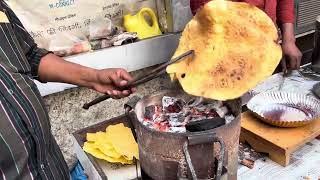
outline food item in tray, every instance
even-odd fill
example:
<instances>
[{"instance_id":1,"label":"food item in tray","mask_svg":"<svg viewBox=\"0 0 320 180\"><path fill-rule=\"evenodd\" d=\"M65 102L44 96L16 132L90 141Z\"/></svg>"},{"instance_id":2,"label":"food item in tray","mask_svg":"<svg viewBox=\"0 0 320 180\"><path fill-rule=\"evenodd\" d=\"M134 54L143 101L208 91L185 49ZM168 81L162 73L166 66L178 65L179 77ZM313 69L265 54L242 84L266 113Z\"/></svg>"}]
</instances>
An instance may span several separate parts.
<instances>
[{"instance_id":1,"label":"food item in tray","mask_svg":"<svg viewBox=\"0 0 320 180\"><path fill-rule=\"evenodd\" d=\"M184 90L191 95L200 96L217 100L226 100L238 98L249 90L253 88L261 81L271 75L279 63L282 56L282 52L281 47L278 42L278 32L276 27L270 18L261 10L247 3L216 0L206 4L188 24L184 30L178 47L174 56L178 56L190 50L195 50L195 56L186 57L186 59L167 67L167 71L173 79L178 79Z\"/></svg>"},{"instance_id":2,"label":"food item in tray","mask_svg":"<svg viewBox=\"0 0 320 180\"><path fill-rule=\"evenodd\" d=\"M139 158L138 150L138 146L134 138L130 128L126 127L121 123L120 124L108 126L106 130L106 132L107 136L115 150L122 155L125 159L129 160L133 160L133 157Z\"/></svg>"},{"instance_id":3,"label":"food item in tray","mask_svg":"<svg viewBox=\"0 0 320 180\"><path fill-rule=\"evenodd\" d=\"M96 139L97 138L94 144L95 144L95 147L102 151L104 154L113 158L120 158L121 156L121 154L116 151L112 145L111 140L110 142L109 138L106 133L100 132L99 131L96 135Z\"/></svg>"},{"instance_id":4,"label":"food item in tray","mask_svg":"<svg viewBox=\"0 0 320 180\"><path fill-rule=\"evenodd\" d=\"M92 142L96 141L97 138L96 133L87 133L86 139L88 140L86 141L91 141Z\"/></svg>"},{"instance_id":5,"label":"food item in tray","mask_svg":"<svg viewBox=\"0 0 320 180\"><path fill-rule=\"evenodd\" d=\"M132 161L127 160L123 157L122 156L118 158L114 158L107 155L102 151L97 148L96 147L95 143L89 142L85 142L83 147L84 151L99 159L105 160L112 163L130 164L132 164Z\"/></svg>"},{"instance_id":6,"label":"food item in tray","mask_svg":"<svg viewBox=\"0 0 320 180\"><path fill-rule=\"evenodd\" d=\"M134 157L139 158L138 153L138 146L132 134L131 129L126 127L122 123L115 125L111 125L106 128L106 132L87 133L87 142L84 143L83 150L88 153L99 159L102 159L112 163L132 164Z\"/></svg>"}]
</instances>

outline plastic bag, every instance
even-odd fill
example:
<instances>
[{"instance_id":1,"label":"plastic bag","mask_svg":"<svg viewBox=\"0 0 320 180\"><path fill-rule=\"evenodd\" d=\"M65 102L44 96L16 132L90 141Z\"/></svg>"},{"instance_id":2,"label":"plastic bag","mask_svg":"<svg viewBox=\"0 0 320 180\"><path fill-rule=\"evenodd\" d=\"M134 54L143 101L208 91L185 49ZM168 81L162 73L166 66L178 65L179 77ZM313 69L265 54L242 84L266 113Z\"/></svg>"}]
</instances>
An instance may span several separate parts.
<instances>
[{"instance_id":1,"label":"plastic bag","mask_svg":"<svg viewBox=\"0 0 320 180\"><path fill-rule=\"evenodd\" d=\"M50 38L48 42L49 43L48 48L57 55L60 56L68 56L81 53L90 51L91 50L91 46L87 38L85 37L70 35L66 33L62 33L51 37Z\"/></svg>"},{"instance_id":2,"label":"plastic bag","mask_svg":"<svg viewBox=\"0 0 320 180\"><path fill-rule=\"evenodd\" d=\"M117 33L117 29L109 18L102 18L100 17L91 22L89 26L89 40L95 40L105 38L109 36L112 36L116 34Z\"/></svg>"},{"instance_id":3,"label":"plastic bag","mask_svg":"<svg viewBox=\"0 0 320 180\"><path fill-rule=\"evenodd\" d=\"M56 52L66 51L58 54L62 55L67 54L72 54L75 52L83 52L87 51L89 46L88 37L95 39L106 35L113 29L112 26L122 26L122 18L125 14L138 11L140 9L133 9L131 8L149 7L156 9L154 0L147 0L143 1L139 0L97 0L93 1L83 0L34 0L30 1L22 0L7 0L8 5L12 8L27 30L32 36L40 47ZM94 29L90 33L90 27ZM64 43L64 37L68 37ZM112 21L112 25L107 22ZM99 24L104 27L99 28ZM95 25L90 26L91 22ZM65 47L65 51L61 49Z\"/></svg>"},{"instance_id":4,"label":"plastic bag","mask_svg":"<svg viewBox=\"0 0 320 180\"><path fill-rule=\"evenodd\" d=\"M79 161L78 161L75 166L71 171L70 173L71 175L71 179L74 180L86 180L88 179L86 175L85 174L84 169L80 163Z\"/></svg>"},{"instance_id":5,"label":"plastic bag","mask_svg":"<svg viewBox=\"0 0 320 180\"><path fill-rule=\"evenodd\" d=\"M116 35L107 37L102 39L91 41L90 42L93 51L94 50L101 49L113 46L119 46L127 43L131 43L138 39L137 33L121 32L123 33L117 33Z\"/></svg>"}]
</instances>

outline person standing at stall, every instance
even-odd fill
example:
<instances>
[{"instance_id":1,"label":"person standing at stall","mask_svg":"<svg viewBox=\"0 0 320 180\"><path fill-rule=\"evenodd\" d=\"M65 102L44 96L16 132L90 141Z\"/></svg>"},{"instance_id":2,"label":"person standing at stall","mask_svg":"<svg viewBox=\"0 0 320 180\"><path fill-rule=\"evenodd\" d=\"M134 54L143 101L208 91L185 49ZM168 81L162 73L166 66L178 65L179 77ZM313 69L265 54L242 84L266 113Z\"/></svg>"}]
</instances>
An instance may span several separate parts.
<instances>
[{"instance_id":1,"label":"person standing at stall","mask_svg":"<svg viewBox=\"0 0 320 180\"><path fill-rule=\"evenodd\" d=\"M17 17L4 1L0 0L0 179L13 180L15 179L20 180L39 179L48 180L70 180L69 170L61 152L51 132L49 117L42 98L35 84L32 79L37 79L43 82L49 82L49 81L69 83L90 88L102 93L106 93L110 95L114 98L121 98L130 95L135 89L120 91L120 88L128 84L133 78L123 69L111 69L97 70L68 62L44 49L38 48L36 43L26 31Z\"/></svg>"},{"instance_id":2,"label":"person standing at stall","mask_svg":"<svg viewBox=\"0 0 320 180\"><path fill-rule=\"evenodd\" d=\"M295 18L294 0L233 0L236 1L246 2L253 5L263 10L278 26L280 28L282 40L282 47L284 58L286 63L282 65L287 67L281 67L284 68L291 69L291 70L299 68L301 62L302 54L295 44L294 24ZM205 4L211 0L190 0L190 4L192 12L195 16L196 11Z\"/></svg>"}]
</instances>

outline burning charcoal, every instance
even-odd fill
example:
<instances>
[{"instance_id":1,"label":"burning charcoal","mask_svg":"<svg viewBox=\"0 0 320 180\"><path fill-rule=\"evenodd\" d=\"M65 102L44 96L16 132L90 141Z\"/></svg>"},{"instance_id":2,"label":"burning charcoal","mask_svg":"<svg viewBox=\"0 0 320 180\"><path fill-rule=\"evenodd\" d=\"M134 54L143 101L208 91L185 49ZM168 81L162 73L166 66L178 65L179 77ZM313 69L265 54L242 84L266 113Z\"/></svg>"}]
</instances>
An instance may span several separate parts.
<instances>
[{"instance_id":1,"label":"burning charcoal","mask_svg":"<svg viewBox=\"0 0 320 180\"><path fill-rule=\"evenodd\" d=\"M223 106L219 108L215 111L219 114L219 116L222 118L224 118L227 113L228 115L228 108L225 106Z\"/></svg>"},{"instance_id":2,"label":"burning charcoal","mask_svg":"<svg viewBox=\"0 0 320 180\"><path fill-rule=\"evenodd\" d=\"M184 107L183 108L181 111L182 114L186 117L190 115L190 113L191 115L190 108L186 106Z\"/></svg>"},{"instance_id":3,"label":"burning charcoal","mask_svg":"<svg viewBox=\"0 0 320 180\"><path fill-rule=\"evenodd\" d=\"M196 107L192 107L194 108L191 108L190 112L192 116L205 116L204 110L203 112L198 110Z\"/></svg>"},{"instance_id":4,"label":"burning charcoal","mask_svg":"<svg viewBox=\"0 0 320 180\"><path fill-rule=\"evenodd\" d=\"M180 127L185 126L185 122L173 121L169 121L170 128L171 127Z\"/></svg>"},{"instance_id":5,"label":"burning charcoal","mask_svg":"<svg viewBox=\"0 0 320 180\"><path fill-rule=\"evenodd\" d=\"M194 98L190 100L187 104L187 106L192 107L199 106L201 103L202 105L202 103L204 99L203 97L196 97L198 98Z\"/></svg>"},{"instance_id":6,"label":"burning charcoal","mask_svg":"<svg viewBox=\"0 0 320 180\"><path fill-rule=\"evenodd\" d=\"M160 116L162 113L162 107L158 105L157 105L155 109L155 113L153 117L155 118L156 117Z\"/></svg>"},{"instance_id":7,"label":"burning charcoal","mask_svg":"<svg viewBox=\"0 0 320 180\"><path fill-rule=\"evenodd\" d=\"M197 121L205 119L205 117L203 116L191 116L190 122L193 121Z\"/></svg>"},{"instance_id":8,"label":"burning charcoal","mask_svg":"<svg viewBox=\"0 0 320 180\"><path fill-rule=\"evenodd\" d=\"M191 121L191 118L193 118L189 115L185 117L184 123L186 124Z\"/></svg>"},{"instance_id":9,"label":"burning charcoal","mask_svg":"<svg viewBox=\"0 0 320 180\"><path fill-rule=\"evenodd\" d=\"M206 105L207 107L207 108L211 109L215 109L217 112L217 108L218 109L222 107L223 107L223 105L222 101L211 101L211 103Z\"/></svg>"},{"instance_id":10,"label":"burning charcoal","mask_svg":"<svg viewBox=\"0 0 320 180\"><path fill-rule=\"evenodd\" d=\"M167 132L167 131L169 128L168 123L164 122L160 122L162 123L154 123L154 128L158 130L159 131L163 132Z\"/></svg>"},{"instance_id":11,"label":"burning charcoal","mask_svg":"<svg viewBox=\"0 0 320 180\"><path fill-rule=\"evenodd\" d=\"M149 106L145 107L145 114L144 115L146 119L152 120L154 113L155 115L156 110L156 106L154 105Z\"/></svg>"},{"instance_id":12,"label":"burning charcoal","mask_svg":"<svg viewBox=\"0 0 320 180\"><path fill-rule=\"evenodd\" d=\"M163 114L162 109L162 107L158 105L156 105L155 108L155 112L152 117L152 121L153 120L159 117Z\"/></svg>"},{"instance_id":13,"label":"burning charcoal","mask_svg":"<svg viewBox=\"0 0 320 180\"><path fill-rule=\"evenodd\" d=\"M221 101L215 101L211 104L217 109L223 106L223 102Z\"/></svg>"},{"instance_id":14,"label":"burning charcoal","mask_svg":"<svg viewBox=\"0 0 320 180\"><path fill-rule=\"evenodd\" d=\"M150 119L146 117L144 117L143 122L147 122L151 120Z\"/></svg>"},{"instance_id":15,"label":"burning charcoal","mask_svg":"<svg viewBox=\"0 0 320 180\"><path fill-rule=\"evenodd\" d=\"M186 132L186 131L185 127L171 127L167 130L170 132L178 133L182 133Z\"/></svg>"},{"instance_id":16,"label":"burning charcoal","mask_svg":"<svg viewBox=\"0 0 320 180\"><path fill-rule=\"evenodd\" d=\"M166 96L165 95L162 99L162 103L163 109L165 112L173 113L177 113L181 111L185 105L185 102L181 99L174 98Z\"/></svg>"},{"instance_id":17,"label":"burning charcoal","mask_svg":"<svg viewBox=\"0 0 320 180\"><path fill-rule=\"evenodd\" d=\"M166 122L162 122L159 124L163 127L161 128L168 129L169 128L169 124L168 121L164 121Z\"/></svg>"},{"instance_id":18,"label":"burning charcoal","mask_svg":"<svg viewBox=\"0 0 320 180\"><path fill-rule=\"evenodd\" d=\"M179 100L177 99L172 97L164 96L162 99L162 104L163 108L166 108L170 106L175 105L175 103Z\"/></svg>"},{"instance_id":19,"label":"burning charcoal","mask_svg":"<svg viewBox=\"0 0 320 180\"><path fill-rule=\"evenodd\" d=\"M208 108L206 106L202 105L194 107L198 112L206 112L204 111Z\"/></svg>"},{"instance_id":20,"label":"burning charcoal","mask_svg":"<svg viewBox=\"0 0 320 180\"><path fill-rule=\"evenodd\" d=\"M205 112L208 118L209 117L219 117L219 114L215 111L217 110L213 109L207 108Z\"/></svg>"},{"instance_id":21,"label":"burning charcoal","mask_svg":"<svg viewBox=\"0 0 320 180\"><path fill-rule=\"evenodd\" d=\"M177 132L175 133L187 132L185 127L187 123L196 121L213 119L216 118L225 118L227 123L231 122L234 118L234 116L228 113L228 108L224 106L221 101L206 101L202 98L195 98L190 100L187 105L182 99L172 97L164 96L162 99L162 106L155 105L146 107L145 111L143 124L150 128L163 132Z\"/></svg>"},{"instance_id":22,"label":"burning charcoal","mask_svg":"<svg viewBox=\"0 0 320 180\"><path fill-rule=\"evenodd\" d=\"M144 120L143 125L149 128L153 129L153 125L155 125L151 122L149 121L145 121Z\"/></svg>"},{"instance_id":23,"label":"burning charcoal","mask_svg":"<svg viewBox=\"0 0 320 180\"><path fill-rule=\"evenodd\" d=\"M163 122L168 121L169 117L168 115L164 114L159 114L161 115L156 117L152 120L156 123L159 122Z\"/></svg>"},{"instance_id":24,"label":"burning charcoal","mask_svg":"<svg viewBox=\"0 0 320 180\"><path fill-rule=\"evenodd\" d=\"M185 119L185 116L181 113L172 113L168 114L169 117L168 122L171 127L175 127L182 126L186 123L184 123Z\"/></svg>"}]
</instances>

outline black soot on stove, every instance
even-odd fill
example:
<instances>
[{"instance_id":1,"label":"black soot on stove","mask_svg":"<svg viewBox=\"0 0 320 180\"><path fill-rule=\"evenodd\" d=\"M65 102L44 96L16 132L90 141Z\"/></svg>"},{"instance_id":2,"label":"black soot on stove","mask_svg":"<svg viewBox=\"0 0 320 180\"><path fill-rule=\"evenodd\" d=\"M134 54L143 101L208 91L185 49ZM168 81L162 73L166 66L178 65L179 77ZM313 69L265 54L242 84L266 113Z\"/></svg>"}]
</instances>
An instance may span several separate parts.
<instances>
[{"instance_id":1,"label":"black soot on stove","mask_svg":"<svg viewBox=\"0 0 320 180\"><path fill-rule=\"evenodd\" d=\"M209 103L205 102L202 97L192 99L188 102L186 102L182 99L168 96L164 96L162 99L161 105L152 105L145 107L145 110L143 124L151 129L155 129L162 132L179 132L181 133L186 132L186 123L193 122L206 119L206 120L210 119L214 120L216 118L224 118L227 123L231 122L234 118L234 117L229 111L227 107L220 101L213 101Z\"/></svg>"}]
</instances>

